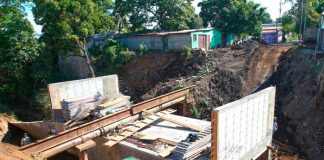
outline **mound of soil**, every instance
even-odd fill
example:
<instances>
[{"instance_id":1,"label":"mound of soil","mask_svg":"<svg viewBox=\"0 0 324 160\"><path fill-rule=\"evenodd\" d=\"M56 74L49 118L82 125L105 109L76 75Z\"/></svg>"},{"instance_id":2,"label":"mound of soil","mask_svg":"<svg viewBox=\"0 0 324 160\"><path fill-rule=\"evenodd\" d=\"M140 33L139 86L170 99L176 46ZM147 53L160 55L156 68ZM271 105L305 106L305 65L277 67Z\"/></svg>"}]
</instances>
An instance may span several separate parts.
<instances>
[{"instance_id":1,"label":"mound of soil","mask_svg":"<svg viewBox=\"0 0 324 160\"><path fill-rule=\"evenodd\" d=\"M8 126L8 122L16 122L16 120L12 117L5 114L0 114L0 140L1 142L5 135L7 134L9 130Z\"/></svg>"},{"instance_id":2,"label":"mound of soil","mask_svg":"<svg viewBox=\"0 0 324 160\"><path fill-rule=\"evenodd\" d=\"M277 64L281 55L291 48L291 46L269 46L261 44L255 41L250 41L243 43L241 49L236 49L224 48L206 51L198 50L192 51L192 55L186 58L179 55L174 55L168 66L163 68L146 67L145 69L150 69L149 74L142 73L140 77L148 80L154 72L154 79L143 88L138 89L136 85L130 87L135 89L132 95L138 101L142 101L148 99L185 87L195 85L194 90L194 97L200 113L194 117L205 119L209 119L211 109L238 99L249 94L254 91L275 72ZM129 74L124 79L129 80L128 84L134 84L131 79L138 76L137 75ZM157 56L150 56L152 62L156 61ZM138 65L142 64L140 59L134 62ZM155 63L150 64L156 66ZM129 70L127 73L131 73Z\"/></svg>"},{"instance_id":3,"label":"mound of soil","mask_svg":"<svg viewBox=\"0 0 324 160\"><path fill-rule=\"evenodd\" d=\"M0 160L32 160L32 158L28 156L29 155L24 153L20 151L19 151L17 147L9 144L1 143L0 144Z\"/></svg>"}]
</instances>

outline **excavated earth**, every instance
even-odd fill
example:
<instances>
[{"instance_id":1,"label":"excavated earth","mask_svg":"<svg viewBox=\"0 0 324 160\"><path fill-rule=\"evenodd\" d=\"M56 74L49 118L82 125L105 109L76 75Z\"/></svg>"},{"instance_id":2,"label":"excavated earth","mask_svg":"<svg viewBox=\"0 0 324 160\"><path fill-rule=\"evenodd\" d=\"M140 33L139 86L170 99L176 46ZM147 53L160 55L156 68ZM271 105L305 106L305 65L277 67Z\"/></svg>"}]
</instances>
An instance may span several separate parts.
<instances>
[{"instance_id":1,"label":"excavated earth","mask_svg":"<svg viewBox=\"0 0 324 160\"><path fill-rule=\"evenodd\" d=\"M287 144L293 145L300 150L302 154L298 157L305 157L311 160L324 160L324 80L324 56L320 55L315 58L311 55L305 55L305 49L297 49L286 54L281 58L277 73L271 78L272 84L277 85L276 112L278 119L279 128L275 135L275 139Z\"/></svg>"},{"instance_id":2,"label":"excavated earth","mask_svg":"<svg viewBox=\"0 0 324 160\"><path fill-rule=\"evenodd\" d=\"M126 73L125 78L126 82L124 82L130 89L131 96L135 97L134 101L140 101L152 98L177 89L194 85L194 96L196 104L196 108L192 112L194 117L204 119L209 119L211 109L238 99L253 92L275 72L279 59L291 46L287 45L280 45L274 46L266 45L253 41L249 41L235 47L235 49L227 48L222 48L208 51L196 50L192 51L192 55L186 58L177 54L154 54L148 55L126 65L125 69Z\"/></svg>"}]
</instances>

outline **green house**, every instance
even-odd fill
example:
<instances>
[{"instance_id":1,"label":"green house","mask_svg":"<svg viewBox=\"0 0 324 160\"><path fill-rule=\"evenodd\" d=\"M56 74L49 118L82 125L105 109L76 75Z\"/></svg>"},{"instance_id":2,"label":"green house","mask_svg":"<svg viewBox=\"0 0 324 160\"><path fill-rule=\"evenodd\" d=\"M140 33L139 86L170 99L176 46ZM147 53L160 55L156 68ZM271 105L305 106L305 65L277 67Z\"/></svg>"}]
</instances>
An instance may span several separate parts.
<instances>
[{"instance_id":1,"label":"green house","mask_svg":"<svg viewBox=\"0 0 324 160\"><path fill-rule=\"evenodd\" d=\"M211 28L207 28L205 29L201 29L185 30L169 32L159 32L140 34L130 34L119 37L117 40L118 41L126 46L131 50L138 50L140 45L143 44L150 50L165 51L163 52L172 51L181 51L185 45L186 46L195 49L202 48L207 49L211 49L228 46L232 44L234 40L234 36L232 34L224 33L219 30Z\"/></svg>"}]
</instances>

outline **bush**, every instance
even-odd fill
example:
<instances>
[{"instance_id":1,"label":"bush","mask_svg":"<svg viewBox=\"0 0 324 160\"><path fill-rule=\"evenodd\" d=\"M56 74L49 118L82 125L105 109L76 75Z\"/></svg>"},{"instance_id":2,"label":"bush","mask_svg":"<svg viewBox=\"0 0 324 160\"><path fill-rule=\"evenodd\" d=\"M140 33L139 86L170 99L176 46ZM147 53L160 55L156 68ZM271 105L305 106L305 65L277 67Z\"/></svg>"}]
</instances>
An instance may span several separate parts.
<instances>
[{"instance_id":1,"label":"bush","mask_svg":"<svg viewBox=\"0 0 324 160\"><path fill-rule=\"evenodd\" d=\"M111 72L118 72L122 67L125 63L133 59L135 55L134 52L127 50L129 49L125 47L121 44L114 40L110 39L109 38L106 42L105 46L103 48L103 56L108 68L108 71Z\"/></svg>"},{"instance_id":2,"label":"bush","mask_svg":"<svg viewBox=\"0 0 324 160\"><path fill-rule=\"evenodd\" d=\"M191 48L186 46L183 46L183 54L187 59L191 54Z\"/></svg>"},{"instance_id":3,"label":"bush","mask_svg":"<svg viewBox=\"0 0 324 160\"><path fill-rule=\"evenodd\" d=\"M51 105L49 97L46 89L42 89L38 91L37 91L33 97L32 98L32 109L38 112L34 116L38 119L43 119L49 117L50 117L51 109Z\"/></svg>"},{"instance_id":4,"label":"bush","mask_svg":"<svg viewBox=\"0 0 324 160\"><path fill-rule=\"evenodd\" d=\"M139 54L140 52L139 56L140 56L144 55L148 53L148 49L146 45L143 43L142 42L139 46Z\"/></svg>"}]
</instances>

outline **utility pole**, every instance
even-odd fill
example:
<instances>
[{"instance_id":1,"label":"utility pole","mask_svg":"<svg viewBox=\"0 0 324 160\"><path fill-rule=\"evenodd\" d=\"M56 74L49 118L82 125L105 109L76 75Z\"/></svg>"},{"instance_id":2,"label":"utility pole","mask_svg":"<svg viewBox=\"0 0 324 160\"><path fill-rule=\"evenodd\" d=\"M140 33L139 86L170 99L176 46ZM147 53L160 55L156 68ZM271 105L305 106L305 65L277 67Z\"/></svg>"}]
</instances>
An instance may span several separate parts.
<instances>
[{"instance_id":1,"label":"utility pole","mask_svg":"<svg viewBox=\"0 0 324 160\"><path fill-rule=\"evenodd\" d=\"M304 7L305 8L304 15L304 26L303 37L305 41L306 30L307 18L307 16L308 4L308 0L306 0Z\"/></svg>"},{"instance_id":2,"label":"utility pole","mask_svg":"<svg viewBox=\"0 0 324 160\"><path fill-rule=\"evenodd\" d=\"M280 4L279 8L280 6L279 11L279 18L281 18L282 14L282 0L280 0L280 3L279 6Z\"/></svg>"},{"instance_id":3,"label":"utility pole","mask_svg":"<svg viewBox=\"0 0 324 160\"><path fill-rule=\"evenodd\" d=\"M300 35L298 39L299 39L299 43L300 42L302 33L302 28L303 22L302 24L303 17L303 13L304 9L303 11L304 6L303 8L304 0L301 0L301 4L299 0L300 6L299 4L300 18L300 24L299 35Z\"/></svg>"}]
</instances>

